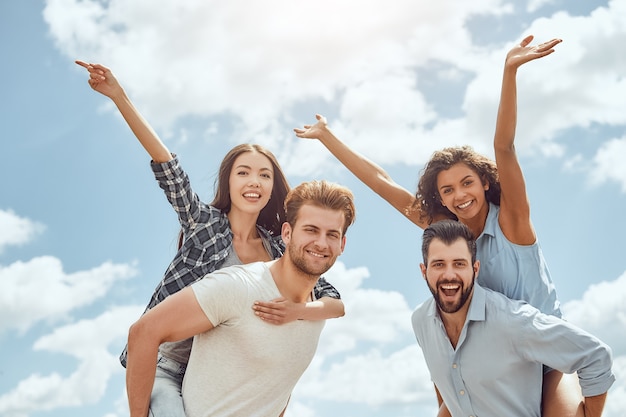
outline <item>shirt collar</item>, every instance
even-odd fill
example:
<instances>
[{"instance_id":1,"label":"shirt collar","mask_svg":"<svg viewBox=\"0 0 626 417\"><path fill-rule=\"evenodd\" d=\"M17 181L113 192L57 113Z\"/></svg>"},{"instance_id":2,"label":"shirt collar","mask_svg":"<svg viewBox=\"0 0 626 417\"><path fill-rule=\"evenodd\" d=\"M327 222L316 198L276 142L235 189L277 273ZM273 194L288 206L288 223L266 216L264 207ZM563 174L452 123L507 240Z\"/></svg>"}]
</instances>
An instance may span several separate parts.
<instances>
[{"instance_id":1,"label":"shirt collar","mask_svg":"<svg viewBox=\"0 0 626 417\"><path fill-rule=\"evenodd\" d=\"M486 299L486 291L475 281L472 297L466 318L466 323L470 321L485 321ZM434 297L431 297L427 309L427 317L441 321L436 303Z\"/></svg>"},{"instance_id":2,"label":"shirt collar","mask_svg":"<svg viewBox=\"0 0 626 417\"><path fill-rule=\"evenodd\" d=\"M480 236L484 235L495 236L497 223L497 218L499 211L500 207L490 202L489 203L489 210L483 231Z\"/></svg>"},{"instance_id":3,"label":"shirt collar","mask_svg":"<svg viewBox=\"0 0 626 417\"><path fill-rule=\"evenodd\" d=\"M484 289L475 281L474 286L473 293L468 312L466 322L473 321L485 321L486 299L486 293Z\"/></svg>"}]
</instances>

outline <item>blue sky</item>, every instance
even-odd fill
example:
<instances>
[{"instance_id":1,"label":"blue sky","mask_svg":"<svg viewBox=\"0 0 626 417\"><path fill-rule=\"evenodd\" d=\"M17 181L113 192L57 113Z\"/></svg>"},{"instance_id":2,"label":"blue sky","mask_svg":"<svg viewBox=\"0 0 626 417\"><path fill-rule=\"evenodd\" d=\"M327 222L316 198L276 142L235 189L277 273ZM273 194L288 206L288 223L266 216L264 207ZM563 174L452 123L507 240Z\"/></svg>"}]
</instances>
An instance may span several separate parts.
<instances>
[{"instance_id":1,"label":"blue sky","mask_svg":"<svg viewBox=\"0 0 626 417\"><path fill-rule=\"evenodd\" d=\"M116 362L130 324L137 318L173 255L178 227L175 217L149 171L149 159L108 101L89 89L85 72L73 63L76 58L111 66L133 100L182 162L200 196L210 201L217 167L225 152L239 142L259 142L274 151L293 185L316 177L347 184L355 192L358 214L343 255L327 277L343 294L347 316L327 322L316 357L296 388L288 414L301 417L342 416L376 417L434 415L435 401L428 373L410 328L410 311L430 295L419 273L421 232L336 163L318 142L296 139L291 129L314 121L315 112L326 115L333 130L347 143L383 166L400 183L413 191L423 164L434 150L449 145L469 144L490 156L503 60L508 48L530 33L540 42L555 37L564 39L554 54L519 70L519 124L516 144L527 181L533 220L568 320L603 338L613 349L617 379L609 394L605 417L626 415L626 252L624 248L626 199L626 58L619 46L626 44L626 0L573 2L563 0L436 2L406 0L390 3L377 0L297 2L280 1L64 0L10 2L0 1L1 105L4 155L0 170L4 179L0 201L0 332L0 415L10 417L126 416L123 368Z\"/></svg>"}]
</instances>

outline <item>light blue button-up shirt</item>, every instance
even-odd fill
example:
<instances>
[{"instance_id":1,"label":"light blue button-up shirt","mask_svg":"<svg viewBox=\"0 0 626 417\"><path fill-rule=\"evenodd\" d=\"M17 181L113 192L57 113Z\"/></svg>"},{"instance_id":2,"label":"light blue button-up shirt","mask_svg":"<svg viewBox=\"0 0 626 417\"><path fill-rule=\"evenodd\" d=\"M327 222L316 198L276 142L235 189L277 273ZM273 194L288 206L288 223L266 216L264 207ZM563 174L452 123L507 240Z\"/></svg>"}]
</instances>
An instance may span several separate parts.
<instances>
[{"instance_id":1,"label":"light blue button-up shirt","mask_svg":"<svg viewBox=\"0 0 626 417\"><path fill-rule=\"evenodd\" d=\"M503 295L475 284L473 294L465 323L455 350L448 338L433 298L420 305L414 312L412 318L413 327L418 343L423 351L432 378L453 417L541 416L540 408L542 393L543 364L565 373L577 372L584 397L598 395L607 392L615 379L611 370L612 360L610 348L594 336L559 318L541 313L535 308L524 302L509 299Z\"/></svg>"},{"instance_id":2,"label":"light blue button-up shirt","mask_svg":"<svg viewBox=\"0 0 626 417\"><path fill-rule=\"evenodd\" d=\"M480 273L477 280L482 286L499 292L513 299L526 301L545 313L561 317L560 304L558 300L555 287L538 241L531 245L518 245L510 242L505 236L499 225L499 217L500 207L489 202L489 210L483 232L476 240L477 250L477 258L480 262Z\"/></svg>"}]
</instances>

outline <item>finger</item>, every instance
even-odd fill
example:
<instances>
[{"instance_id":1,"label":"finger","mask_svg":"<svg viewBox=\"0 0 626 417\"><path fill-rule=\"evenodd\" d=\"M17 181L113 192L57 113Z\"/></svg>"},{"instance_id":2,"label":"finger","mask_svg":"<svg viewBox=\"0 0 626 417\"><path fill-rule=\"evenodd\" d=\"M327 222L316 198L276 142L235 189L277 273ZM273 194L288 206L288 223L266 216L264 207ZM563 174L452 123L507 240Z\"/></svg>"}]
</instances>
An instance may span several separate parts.
<instances>
[{"instance_id":1,"label":"finger","mask_svg":"<svg viewBox=\"0 0 626 417\"><path fill-rule=\"evenodd\" d=\"M524 47L528 45L534 39L534 35L529 35L520 42L520 46Z\"/></svg>"},{"instance_id":2,"label":"finger","mask_svg":"<svg viewBox=\"0 0 626 417\"><path fill-rule=\"evenodd\" d=\"M254 304L253 309L257 312L265 314L270 314L274 316L281 317L283 317L285 314L283 310L279 308L272 306L268 305L264 305Z\"/></svg>"},{"instance_id":3,"label":"finger","mask_svg":"<svg viewBox=\"0 0 626 417\"><path fill-rule=\"evenodd\" d=\"M77 60L75 60L75 63L87 69L88 69L89 65L89 64L83 61Z\"/></svg>"},{"instance_id":4,"label":"finger","mask_svg":"<svg viewBox=\"0 0 626 417\"><path fill-rule=\"evenodd\" d=\"M94 81L98 81L98 82L106 80L106 78L103 74L96 72L94 72L90 71L90 78L94 80Z\"/></svg>"},{"instance_id":5,"label":"finger","mask_svg":"<svg viewBox=\"0 0 626 417\"><path fill-rule=\"evenodd\" d=\"M275 325L279 325L283 323L282 322L268 318L262 317L259 316L259 318L265 322Z\"/></svg>"},{"instance_id":6,"label":"finger","mask_svg":"<svg viewBox=\"0 0 626 417\"><path fill-rule=\"evenodd\" d=\"M260 312L255 312L256 316L263 320L274 324L278 324L282 323L282 318L279 316L277 316Z\"/></svg>"},{"instance_id":7,"label":"finger","mask_svg":"<svg viewBox=\"0 0 626 417\"><path fill-rule=\"evenodd\" d=\"M554 39L546 43L546 47L549 48L547 49L552 48L562 42L562 39Z\"/></svg>"}]
</instances>

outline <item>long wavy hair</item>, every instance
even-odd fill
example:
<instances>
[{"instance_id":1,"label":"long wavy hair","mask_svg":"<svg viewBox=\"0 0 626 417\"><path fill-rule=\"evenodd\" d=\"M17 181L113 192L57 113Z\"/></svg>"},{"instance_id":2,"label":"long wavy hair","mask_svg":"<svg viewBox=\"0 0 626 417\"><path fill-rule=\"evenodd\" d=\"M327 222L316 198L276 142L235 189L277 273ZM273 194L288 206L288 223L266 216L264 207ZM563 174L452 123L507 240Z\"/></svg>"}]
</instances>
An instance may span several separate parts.
<instances>
[{"instance_id":1,"label":"long wavy hair","mask_svg":"<svg viewBox=\"0 0 626 417\"><path fill-rule=\"evenodd\" d=\"M449 169L458 162L466 165L476 173L484 184L489 184L489 188L485 193L486 200L499 206L501 191L496 163L492 160L476 152L469 145L460 147L449 147L435 152L423 170L419 182L412 209L419 211L421 219L431 223L436 218L446 217L455 220L459 219L442 204L437 185L437 177L440 172Z\"/></svg>"},{"instance_id":2,"label":"long wavy hair","mask_svg":"<svg viewBox=\"0 0 626 417\"><path fill-rule=\"evenodd\" d=\"M275 156L268 150L262 146L257 144L240 144L231 149L224 158L221 163L215 185L216 192L213 201L209 204L227 213L231 210L231 204L229 178L234 164L237 157L246 152L256 152L263 155L269 159L273 167L273 187L270 199L266 205L261 211L257 220L257 224L269 231L273 235L280 235L282 225L286 219L284 207L284 201L286 196L290 189L288 182Z\"/></svg>"}]
</instances>

